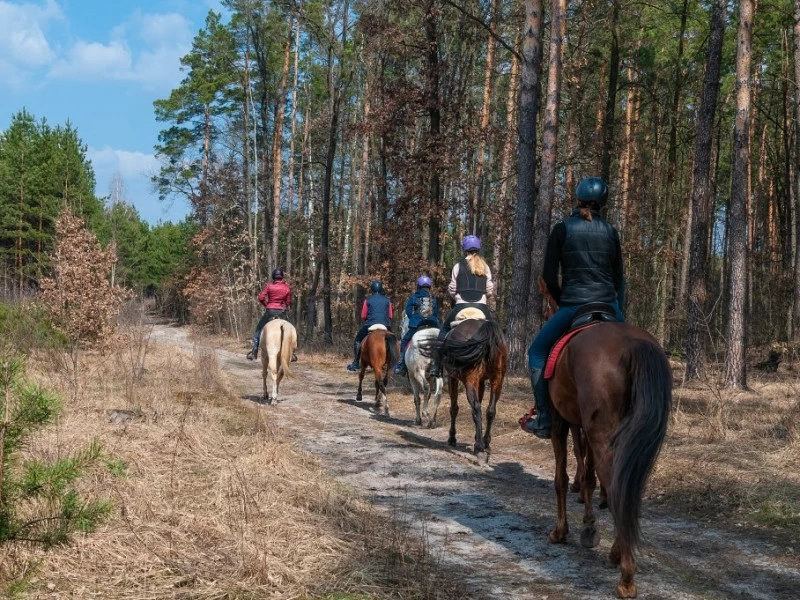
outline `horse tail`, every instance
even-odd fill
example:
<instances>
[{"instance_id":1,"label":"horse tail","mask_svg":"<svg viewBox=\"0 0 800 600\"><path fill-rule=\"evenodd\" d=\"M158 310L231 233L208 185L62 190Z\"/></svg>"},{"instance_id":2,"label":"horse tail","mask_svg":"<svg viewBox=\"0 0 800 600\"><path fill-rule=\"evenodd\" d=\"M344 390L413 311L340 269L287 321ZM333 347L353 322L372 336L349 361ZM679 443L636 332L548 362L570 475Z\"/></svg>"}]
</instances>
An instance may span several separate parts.
<instances>
[{"instance_id":1,"label":"horse tail","mask_svg":"<svg viewBox=\"0 0 800 600\"><path fill-rule=\"evenodd\" d=\"M399 356L397 346L397 339L394 333L387 332L385 336L386 349L388 360L388 369L392 369L399 361Z\"/></svg>"},{"instance_id":2,"label":"horse tail","mask_svg":"<svg viewBox=\"0 0 800 600\"><path fill-rule=\"evenodd\" d=\"M291 377L291 372L289 366L291 358L291 353L288 348L288 344L284 345L285 333L284 328L286 327L281 323L280 330L281 334L280 339L279 352L281 368L285 377Z\"/></svg>"},{"instance_id":3,"label":"horse tail","mask_svg":"<svg viewBox=\"0 0 800 600\"><path fill-rule=\"evenodd\" d=\"M632 546L638 544L640 538L639 521L642 495L648 478L661 449L666 434L672 394L672 373L667 359L662 349L654 341L638 340L632 344L629 357L630 395L628 409L611 440L614 456L608 497L609 507L614 517L618 536L622 542Z\"/></svg>"}]
</instances>

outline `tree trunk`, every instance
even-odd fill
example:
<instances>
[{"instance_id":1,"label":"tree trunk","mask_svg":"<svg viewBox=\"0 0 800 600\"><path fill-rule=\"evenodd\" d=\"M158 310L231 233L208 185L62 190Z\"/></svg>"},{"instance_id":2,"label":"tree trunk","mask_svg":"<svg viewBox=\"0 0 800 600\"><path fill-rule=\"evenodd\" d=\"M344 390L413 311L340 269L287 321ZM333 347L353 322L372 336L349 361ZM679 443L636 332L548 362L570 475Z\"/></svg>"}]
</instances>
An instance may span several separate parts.
<instances>
[{"instance_id":1,"label":"tree trunk","mask_svg":"<svg viewBox=\"0 0 800 600\"><path fill-rule=\"evenodd\" d=\"M293 82L291 106L292 104L290 142L288 172L288 184L287 197L288 215L291 220L292 215L295 193L295 185L294 162L296 128L297 122L297 99L299 55L300 53L299 40L300 26L298 22L295 31L295 48ZM290 225L287 229L286 268L292 270L292 263L293 227Z\"/></svg>"},{"instance_id":2,"label":"tree trunk","mask_svg":"<svg viewBox=\"0 0 800 600\"><path fill-rule=\"evenodd\" d=\"M746 388L745 304L747 277L747 205L750 123L752 38L754 14L754 0L739 0L739 24L737 38L736 69L736 114L734 128L732 178L728 241L728 309L725 332L727 345L724 382L727 387Z\"/></svg>"},{"instance_id":3,"label":"tree trunk","mask_svg":"<svg viewBox=\"0 0 800 600\"><path fill-rule=\"evenodd\" d=\"M278 93L276 99L277 112L273 131L272 166L272 225L271 262L274 268L279 268L278 259L279 231L281 202L282 166L283 134L286 97L286 91L292 42L293 19L290 18L288 35L285 44L284 59Z\"/></svg>"},{"instance_id":4,"label":"tree trunk","mask_svg":"<svg viewBox=\"0 0 800 600\"><path fill-rule=\"evenodd\" d=\"M425 27L427 44L426 105L429 117L429 130L430 138L428 142L430 150L436 154L440 143L441 123L441 114L439 94L439 51L437 26L439 9L437 0L430 0L425 17ZM442 196L439 169L432 163L429 191L428 242L428 263L437 265L441 259L440 236L441 230Z\"/></svg>"},{"instance_id":5,"label":"tree trunk","mask_svg":"<svg viewBox=\"0 0 800 600\"><path fill-rule=\"evenodd\" d=\"M525 362L525 352L528 341L528 321L529 309L528 294L531 278L532 224L536 191L535 185L537 120L540 86L541 66L542 0L525 0L526 19L523 34L523 47L521 71L521 91L519 107L519 135L517 181L517 202L514 219L513 240L513 268L511 296L515 301L511 303L507 327L509 334L510 366L512 370L519 370Z\"/></svg>"},{"instance_id":6,"label":"tree trunk","mask_svg":"<svg viewBox=\"0 0 800 600\"><path fill-rule=\"evenodd\" d=\"M793 320L794 324L794 339L800 342L800 169L797 165L800 161L800 0L794 0L794 24L793 28L794 46L794 76L795 91L794 98L795 154L794 168L795 184L795 235L794 298Z\"/></svg>"},{"instance_id":7,"label":"tree trunk","mask_svg":"<svg viewBox=\"0 0 800 600\"><path fill-rule=\"evenodd\" d=\"M614 127L617 89L620 62L619 39L619 0L612 0L611 15L611 32L612 36L609 61L609 75L606 102L603 118L601 163L601 176L606 182L610 181L611 160L614 138Z\"/></svg>"},{"instance_id":8,"label":"tree trunk","mask_svg":"<svg viewBox=\"0 0 800 600\"><path fill-rule=\"evenodd\" d=\"M530 299L530 323L532 331L538 331L542 325L542 297L538 289L537 279L543 268L547 242L549 237L552 205L555 197L555 188L558 142L559 111L562 69L563 45L566 23L565 12L567 0L552 0L551 27L547 86L544 115L540 187L538 201L535 211L531 266Z\"/></svg>"},{"instance_id":9,"label":"tree trunk","mask_svg":"<svg viewBox=\"0 0 800 600\"><path fill-rule=\"evenodd\" d=\"M688 283L687 324L685 347L687 358L685 377L689 379L699 378L704 374L705 356L703 339L706 333L707 268L709 247L708 240L710 232L710 206L712 187L711 163L714 122L720 83L720 72L727 6L727 0L715 0L710 17L710 34L701 102L698 116L693 179L690 262Z\"/></svg>"}]
</instances>

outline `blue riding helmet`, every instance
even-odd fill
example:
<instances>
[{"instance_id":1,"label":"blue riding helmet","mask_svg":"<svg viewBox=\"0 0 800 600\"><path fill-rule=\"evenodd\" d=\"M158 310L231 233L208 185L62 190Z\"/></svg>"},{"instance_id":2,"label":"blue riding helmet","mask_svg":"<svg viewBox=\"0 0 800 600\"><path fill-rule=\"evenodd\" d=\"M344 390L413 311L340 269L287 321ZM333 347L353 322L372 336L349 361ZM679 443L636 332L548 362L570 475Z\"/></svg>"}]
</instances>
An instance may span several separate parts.
<instances>
[{"instance_id":1,"label":"blue riding helmet","mask_svg":"<svg viewBox=\"0 0 800 600\"><path fill-rule=\"evenodd\" d=\"M464 252L477 251L481 251L481 244L480 240L477 236L473 235L467 235L462 242L462 248Z\"/></svg>"},{"instance_id":2,"label":"blue riding helmet","mask_svg":"<svg viewBox=\"0 0 800 600\"><path fill-rule=\"evenodd\" d=\"M416 282L417 287L432 288L432 279L427 275L421 275Z\"/></svg>"},{"instance_id":3,"label":"blue riding helmet","mask_svg":"<svg viewBox=\"0 0 800 600\"><path fill-rule=\"evenodd\" d=\"M608 197L608 186L602 178L596 177L589 177L582 180L577 187L575 193L578 200L582 203L595 203L601 208L606 204Z\"/></svg>"},{"instance_id":4,"label":"blue riding helmet","mask_svg":"<svg viewBox=\"0 0 800 600\"><path fill-rule=\"evenodd\" d=\"M370 285L370 290L373 294L377 294L382 293L383 289L383 287L380 281L374 280L373 280Z\"/></svg>"}]
</instances>

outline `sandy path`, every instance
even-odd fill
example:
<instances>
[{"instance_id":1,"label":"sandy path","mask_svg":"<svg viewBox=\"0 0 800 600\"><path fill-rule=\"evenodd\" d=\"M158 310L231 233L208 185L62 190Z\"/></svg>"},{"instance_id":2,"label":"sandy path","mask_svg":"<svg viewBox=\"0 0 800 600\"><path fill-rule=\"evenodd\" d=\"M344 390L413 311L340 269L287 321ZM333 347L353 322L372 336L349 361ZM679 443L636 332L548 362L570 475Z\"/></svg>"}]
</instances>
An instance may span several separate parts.
<instances>
[{"instance_id":1,"label":"sandy path","mask_svg":"<svg viewBox=\"0 0 800 600\"><path fill-rule=\"evenodd\" d=\"M446 564L453 563L466 568L474 598L543 599L612 598L619 571L605 560L611 543L612 526L607 511L598 511L601 544L593 550L582 549L578 541L583 509L571 498L569 502L571 531L567 545L550 545L545 538L555 521L555 501L551 471L520 463L517 454L495 446L489 467L478 466L465 451L475 432L469 428L459 428L459 450L451 451L446 445L447 427L430 430L414 427L412 421L377 416L370 411L371 402L355 403L357 377L342 370L341 375L309 370L302 362L292 365L296 376L282 385L280 405L264 407L277 424L290 432L299 446L317 456L336 476L388 510L401 511L427 539L432 554ZM800 565L779 548L711 528L705 524L650 511L645 504L642 529L646 542L639 555L637 579L641 598L698 599L725 598L784 599L797 598L800 587ZM260 366L233 352L216 351L223 369L234 376L245 397L258 397L261 392ZM192 349L186 330L157 326L152 339Z\"/></svg>"}]
</instances>

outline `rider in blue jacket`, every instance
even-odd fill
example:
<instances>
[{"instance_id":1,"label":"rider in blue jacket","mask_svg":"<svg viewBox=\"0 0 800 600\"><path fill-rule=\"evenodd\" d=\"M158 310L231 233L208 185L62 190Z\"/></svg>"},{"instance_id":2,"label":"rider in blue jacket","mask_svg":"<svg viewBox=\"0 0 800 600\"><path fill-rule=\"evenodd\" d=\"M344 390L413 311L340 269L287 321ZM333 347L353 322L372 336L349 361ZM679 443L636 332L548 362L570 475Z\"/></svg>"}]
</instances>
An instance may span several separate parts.
<instances>
[{"instance_id":1,"label":"rider in blue jacket","mask_svg":"<svg viewBox=\"0 0 800 600\"><path fill-rule=\"evenodd\" d=\"M405 350L412 337L423 321L434 327L440 327L438 315L439 311L438 300L431 295L432 279L427 275L421 275L417 280L417 291L410 296L406 304L405 311L408 318L408 330L401 340L401 346L400 361L394 370L395 374L403 375L407 373L405 362Z\"/></svg>"}]
</instances>

